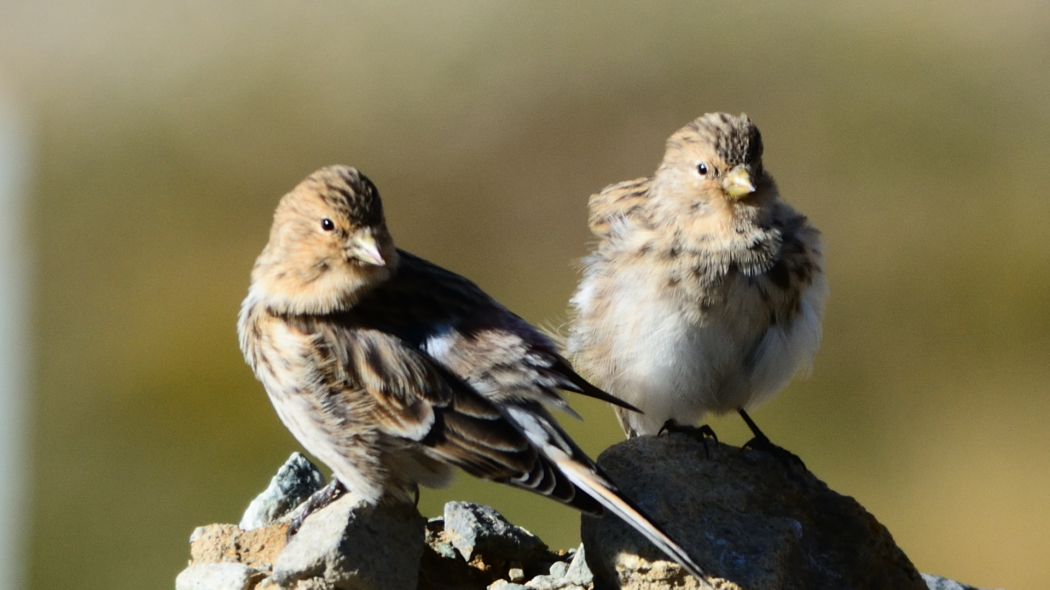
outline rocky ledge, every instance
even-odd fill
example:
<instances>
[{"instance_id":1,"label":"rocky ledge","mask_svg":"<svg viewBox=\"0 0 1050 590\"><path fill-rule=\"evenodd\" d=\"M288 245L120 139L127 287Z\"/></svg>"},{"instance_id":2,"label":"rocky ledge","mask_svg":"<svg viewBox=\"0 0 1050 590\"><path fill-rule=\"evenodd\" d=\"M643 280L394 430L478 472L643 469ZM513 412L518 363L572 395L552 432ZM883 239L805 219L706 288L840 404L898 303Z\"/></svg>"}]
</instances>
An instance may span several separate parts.
<instances>
[{"instance_id":1,"label":"rocky ledge","mask_svg":"<svg viewBox=\"0 0 1050 590\"><path fill-rule=\"evenodd\" d=\"M190 538L191 565L176 578L176 590L261 590L281 588L300 590L508 590L661 589L716 588L720 590L865 589L977 590L951 580L918 572L885 529L853 499L834 492L799 464L778 456L677 435L638 438L615 445L600 456L598 463L626 494L692 554L708 575L703 581L691 577L614 516L582 517L582 547L554 552L529 531L508 522L491 507L459 502L448 502L441 517L425 520L413 506L380 504L374 507L349 494L307 517L298 532L288 540L287 527L302 501L324 485L323 475L298 452L280 469L267 490L252 502L240 525L220 524L197 528Z\"/></svg>"}]
</instances>

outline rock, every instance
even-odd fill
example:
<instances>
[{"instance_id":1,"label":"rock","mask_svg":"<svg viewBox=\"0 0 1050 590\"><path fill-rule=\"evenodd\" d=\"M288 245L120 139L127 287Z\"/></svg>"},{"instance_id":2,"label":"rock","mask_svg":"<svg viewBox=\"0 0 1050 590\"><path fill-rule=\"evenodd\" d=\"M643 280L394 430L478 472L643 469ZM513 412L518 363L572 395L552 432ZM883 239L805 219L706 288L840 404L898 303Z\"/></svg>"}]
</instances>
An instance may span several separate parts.
<instances>
[{"instance_id":1,"label":"rock","mask_svg":"<svg viewBox=\"0 0 1050 590\"><path fill-rule=\"evenodd\" d=\"M928 586L929 590L980 590L980 589L939 576L924 573L921 575Z\"/></svg>"},{"instance_id":2,"label":"rock","mask_svg":"<svg viewBox=\"0 0 1050 590\"><path fill-rule=\"evenodd\" d=\"M489 590L528 590L528 587L515 583L511 583L502 579L494 582L486 588Z\"/></svg>"},{"instance_id":3,"label":"rock","mask_svg":"<svg viewBox=\"0 0 1050 590\"><path fill-rule=\"evenodd\" d=\"M885 528L851 498L837 494L801 466L787 463L761 451L748 451L707 441L706 445L686 435L674 434L661 437L638 437L618 444L603 452L597 463L622 491L692 555L711 577L706 582L720 588L745 588L749 590L881 589L885 588L927 590L925 582ZM586 558L598 587L642 588L704 588L621 520L607 513L604 517L582 517L581 535L587 550Z\"/></svg>"},{"instance_id":4,"label":"rock","mask_svg":"<svg viewBox=\"0 0 1050 590\"><path fill-rule=\"evenodd\" d=\"M539 575L526 582L525 587L531 590L560 590L566 584L559 578L548 575Z\"/></svg>"},{"instance_id":5,"label":"rock","mask_svg":"<svg viewBox=\"0 0 1050 590\"><path fill-rule=\"evenodd\" d=\"M426 526L426 543L437 553L443 558L452 559L460 559L462 558L449 541L445 533L444 520L442 517L429 519Z\"/></svg>"},{"instance_id":6,"label":"rock","mask_svg":"<svg viewBox=\"0 0 1050 590\"><path fill-rule=\"evenodd\" d=\"M316 587L321 582L343 590L416 590L424 542L424 520L413 505L383 503L374 506L347 492L328 506L310 515L273 564L272 580L285 587L301 581L308 581L315 586L293 586L303 590Z\"/></svg>"},{"instance_id":7,"label":"rock","mask_svg":"<svg viewBox=\"0 0 1050 590\"><path fill-rule=\"evenodd\" d=\"M325 485L325 478L318 468L301 453L294 452L271 480L269 486L250 503L239 524L240 529L249 530L274 524L283 516L298 506Z\"/></svg>"},{"instance_id":8,"label":"rock","mask_svg":"<svg viewBox=\"0 0 1050 590\"><path fill-rule=\"evenodd\" d=\"M620 555L615 565L616 571L612 586L604 586L600 577L595 574L595 586L601 588L619 588L623 590L694 590L743 590L740 586L728 580L710 576L705 582L698 580L684 571L676 563L657 558L650 560L631 553Z\"/></svg>"},{"instance_id":9,"label":"rock","mask_svg":"<svg viewBox=\"0 0 1050 590\"><path fill-rule=\"evenodd\" d=\"M564 576L566 581L570 584L578 586L589 586L593 581L593 576L586 562L586 556L584 546L581 544L574 555Z\"/></svg>"},{"instance_id":10,"label":"rock","mask_svg":"<svg viewBox=\"0 0 1050 590\"><path fill-rule=\"evenodd\" d=\"M369 506L348 494L309 516L289 543L286 520L302 508L287 505L278 510L254 508L250 511L281 522L248 530L227 523L198 527L190 537L192 564L178 579L184 587L206 575L214 577L225 571L223 580L201 588L241 588L244 577L232 578L232 573L249 571L253 590L335 590L372 588L418 590L482 590L501 578L510 577L515 583L507 589L520 588L529 577L550 572L553 564L569 558L565 552L551 553L534 534L511 524L492 508L464 503L451 503L445 510L454 526L446 532L444 518L437 518L425 523L413 506ZM300 476L289 478L288 473L311 473L312 467L300 456L293 456L261 497L278 498L290 487L281 482L305 479ZM321 478L307 477L309 483L300 495L306 496L324 482ZM236 567L206 568L197 565L229 564ZM257 525L262 521L246 517L245 524ZM565 563L553 568L555 572L569 568Z\"/></svg>"},{"instance_id":11,"label":"rock","mask_svg":"<svg viewBox=\"0 0 1050 590\"><path fill-rule=\"evenodd\" d=\"M460 502L447 503L443 517L425 522L413 506L371 506L348 494L308 517L297 535L287 543L287 518L296 511L288 497L307 497L324 484L303 457L293 455L268 488L269 508L253 508L260 518L282 522L248 530L229 524L198 527L190 537L192 564L177 577L176 590L586 590L614 587L637 590L716 588L720 590L782 588L839 588L857 590L888 587L939 590L979 590L938 576L916 573L884 528L851 499L837 494L799 466L789 465L766 454L716 445L709 460L702 446L686 436L634 439L605 452L598 460L622 490L686 547L711 575L704 583L690 577L614 517L583 519L585 548L552 553L538 537L512 524L490 507Z\"/></svg>"},{"instance_id":12,"label":"rock","mask_svg":"<svg viewBox=\"0 0 1050 590\"><path fill-rule=\"evenodd\" d=\"M509 523L502 515L491 507L464 502L448 502L444 509L444 527L446 536L453 547L469 562L477 554L489 556L499 556L503 561L528 562L548 553L547 547L539 538L523 528Z\"/></svg>"},{"instance_id":13,"label":"rock","mask_svg":"<svg viewBox=\"0 0 1050 590\"><path fill-rule=\"evenodd\" d=\"M279 553L283 550L286 544L286 525L277 525L249 531L243 531L235 525L223 524L216 524L197 528L191 536L190 556L195 564L220 563L240 563L261 571L268 571Z\"/></svg>"},{"instance_id":14,"label":"rock","mask_svg":"<svg viewBox=\"0 0 1050 590\"><path fill-rule=\"evenodd\" d=\"M445 505L445 517L432 519L427 524L426 542L420 575L420 590L482 590L498 583L509 583L516 585L534 576L548 573L553 563L567 559L565 552L551 553L540 539L523 528L512 525L501 515L490 507L461 502L451 502Z\"/></svg>"},{"instance_id":15,"label":"rock","mask_svg":"<svg viewBox=\"0 0 1050 590\"><path fill-rule=\"evenodd\" d=\"M193 565L182 571L176 578L175 590L249 590L254 582L263 576L256 571L245 565L238 563L203 563Z\"/></svg>"},{"instance_id":16,"label":"rock","mask_svg":"<svg viewBox=\"0 0 1050 590\"><path fill-rule=\"evenodd\" d=\"M504 576L502 572L497 570L479 557L469 564L450 543L445 532L443 517L429 520L426 526L426 544L421 561L419 590L483 590Z\"/></svg>"},{"instance_id":17,"label":"rock","mask_svg":"<svg viewBox=\"0 0 1050 590\"><path fill-rule=\"evenodd\" d=\"M444 508L444 517L432 519L427 523L427 543L422 562L419 590L479 590L496 587L513 589L531 578L549 574L553 568L555 572L566 569L569 556L566 552L550 552L540 539L523 528L510 524L504 517L491 507L461 502L449 502Z\"/></svg>"}]
</instances>

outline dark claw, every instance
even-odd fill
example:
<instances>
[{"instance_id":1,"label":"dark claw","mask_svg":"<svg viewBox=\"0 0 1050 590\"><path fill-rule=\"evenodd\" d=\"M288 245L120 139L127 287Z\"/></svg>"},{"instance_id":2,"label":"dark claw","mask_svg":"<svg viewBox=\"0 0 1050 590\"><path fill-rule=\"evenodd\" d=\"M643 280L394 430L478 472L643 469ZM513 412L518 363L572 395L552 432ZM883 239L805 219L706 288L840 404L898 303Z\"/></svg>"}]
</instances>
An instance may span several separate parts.
<instances>
[{"instance_id":1,"label":"dark claw","mask_svg":"<svg viewBox=\"0 0 1050 590\"><path fill-rule=\"evenodd\" d=\"M289 540L297 533L308 516L332 503L346 491L346 489L337 478L333 477L327 485L314 493L298 507L298 513L290 520L286 535Z\"/></svg>"},{"instance_id":2,"label":"dark claw","mask_svg":"<svg viewBox=\"0 0 1050 590\"><path fill-rule=\"evenodd\" d=\"M662 426L657 435L662 436L666 433L678 433L686 435L703 444L707 459L710 459L710 449L708 445L709 440L717 444L719 439L716 434L709 425L704 424L699 427L679 424L672 419L668 419Z\"/></svg>"},{"instance_id":3,"label":"dark claw","mask_svg":"<svg viewBox=\"0 0 1050 590\"><path fill-rule=\"evenodd\" d=\"M767 436L760 430L754 422L744 410L740 408L739 413L753 433L754 437L743 445L742 449L749 449L764 452L772 456L788 467L797 466L806 471L805 463L795 454L771 442Z\"/></svg>"}]
</instances>

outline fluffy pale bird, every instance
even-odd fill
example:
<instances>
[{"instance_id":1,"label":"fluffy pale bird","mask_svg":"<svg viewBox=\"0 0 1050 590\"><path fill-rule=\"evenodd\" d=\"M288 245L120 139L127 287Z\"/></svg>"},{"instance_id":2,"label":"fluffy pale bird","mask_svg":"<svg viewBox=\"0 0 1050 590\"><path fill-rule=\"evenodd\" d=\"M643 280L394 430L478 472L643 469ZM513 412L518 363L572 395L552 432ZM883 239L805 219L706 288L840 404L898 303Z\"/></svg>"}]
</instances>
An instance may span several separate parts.
<instances>
[{"instance_id":1,"label":"fluffy pale bird","mask_svg":"<svg viewBox=\"0 0 1050 590\"><path fill-rule=\"evenodd\" d=\"M763 147L760 132L748 117L716 113L698 118L670 136L663 161L653 176L614 184L589 198L589 226L600 242L585 260L583 276L571 303L574 315L567 346L577 367L602 388L644 412L615 411L627 436L658 433L666 426L696 426L707 413L739 412L756 436L752 443L770 443L745 412L781 391L797 373L808 371L819 346L828 288L824 272L824 245L820 232L802 215L781 199L775 183L762 164Z\"/></svg>"},{"instance_id":2,"label":"fluffy pale bird","mask_svg":"<svg viewBox=\"0 0 1050 590\"><path fill-rule=\"evenodd\" d=\"M702 574L688 554L626 500L548 413L548 407L571 411L558 390L574 391L626 406L578 376L549 339L464 278L396 248L386 226L378 189L363 175L351 167L335 166L315 172L279 201L267 245L254 266L248 295L242 305L238 325L240 345L247 361L266 390L281 420L308 451L327 464L344 487L370 501L413 501L419 485L438 486L448 483L456 466L473 475L539 493L594 515L606 509L621 517L694 575Z\"/></svg>"}]
</instances>

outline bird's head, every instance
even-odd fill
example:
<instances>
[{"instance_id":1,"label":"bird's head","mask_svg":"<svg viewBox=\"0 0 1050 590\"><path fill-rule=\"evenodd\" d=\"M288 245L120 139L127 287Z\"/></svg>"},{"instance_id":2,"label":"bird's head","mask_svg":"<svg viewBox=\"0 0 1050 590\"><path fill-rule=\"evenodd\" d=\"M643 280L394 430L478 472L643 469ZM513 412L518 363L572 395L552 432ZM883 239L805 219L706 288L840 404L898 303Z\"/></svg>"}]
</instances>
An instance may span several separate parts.
<instances>
[{"instance_id":1,"label":"bird's head","mask_svg":"<svg viewBox=\"0 0 1050 590\"><path fill-rule=\"evenodd\" d=\"M276 313L323 314L350 306L371 289L389 279L398 264L398 255L385 223L381 200L377 189L369 179L352 167L330 166L313 173L281 199L275 213L268 243L256 262L252 275L252 292Z\"/></svg>"},{"instance_id":2,"label":"bird's head","mask_svg":"<svg viewBox=\"0 0 1050 590\"><path fill-rule=\"evenodd\" d=\"M761 159L763 148L760 132L747 115L734 116L724 113L709 113L693 121L672 135L668 140L665 156L654 180L668 194L680 195L682 201L678 204L688 210L706 211L708 207L744 202L760 195L773 182L763 170Z\"/></svg>"}]
</instances>

